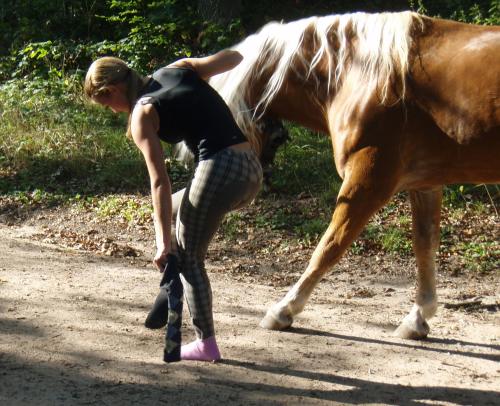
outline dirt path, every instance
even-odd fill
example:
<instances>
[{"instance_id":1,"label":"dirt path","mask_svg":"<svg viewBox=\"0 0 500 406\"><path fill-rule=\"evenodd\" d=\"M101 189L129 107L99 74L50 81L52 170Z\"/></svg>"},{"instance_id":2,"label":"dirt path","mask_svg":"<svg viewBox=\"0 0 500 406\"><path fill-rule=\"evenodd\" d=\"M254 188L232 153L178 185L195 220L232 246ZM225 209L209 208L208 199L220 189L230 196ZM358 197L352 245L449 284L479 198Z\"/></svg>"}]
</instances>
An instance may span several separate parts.
<instances>
[{"instance_id":1,"label":"dirt path","mask_svg":"<svg viewBox=\"0 0 500 406\"><path fill-rule=\"evenodd\" d=\"M498 313L484 308L471 313L440 307L437 317L431 321L432 337L424 342L405 341L392 337L391 332L409 308L414 282L402 277L383 280L358 276L356 287L372 293L365 295L349 295L353 290L352 274L338 273L324 280L293 328L286 332L271 332L257 328L258 323L268 305L282 296L286 290L237 280L209 264L215 300L215 320L224 361L217 364L186 362L167 365L162 362L163 332L146 330L141 324L155 296L159 275L147 268L130 265L127 261L82 253L35 241L28 237L37 230L0 225L0 405L223 405L323 404L454 405L496 405L500 398L500 326ZM465 279L457 278L440 282L440 300L455 297L461 285L473 283ZM493 280L492 295L483 299L494 303L498 301L498 280ZM191 329L186 325L186 340L190 339Z\"/></svg>"}]
</instances>

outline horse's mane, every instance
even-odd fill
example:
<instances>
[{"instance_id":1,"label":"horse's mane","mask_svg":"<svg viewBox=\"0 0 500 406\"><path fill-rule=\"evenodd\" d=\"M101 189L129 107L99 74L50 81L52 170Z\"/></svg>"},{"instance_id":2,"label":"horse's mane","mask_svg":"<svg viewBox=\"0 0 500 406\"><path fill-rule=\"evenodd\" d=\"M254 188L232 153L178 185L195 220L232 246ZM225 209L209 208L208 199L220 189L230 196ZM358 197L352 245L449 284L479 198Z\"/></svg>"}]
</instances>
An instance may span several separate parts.
<instances>
[{"instance_id":1,"label":"horse's mane","mask_svg":"<svg viewBox=\"0 0 500 406\"><path fill-rule=\"evenodd\" d=\"M385 101L395 79L399 81L400 98L404 97L406 76L411 42L411 30L416 22L421 24L421 18L418 14L411 12L368 14L370 13L358 13L307 18L288 23L273 22L266 25L258 32L248 37L232 48L242 53L244 59L238 66L229 71L211 78L209 83L216 89L230 107L238 124L256 150L260 152L259 134L256 122L280 90L290 69L297 73L301 63L301 72L305 72L304 80L312 80L319 86L327 86L326 91L330 94L339 90L347 76L353 74L357 75L354 82L358 85L349 98L348 104L354 109L357 103L375 90L379 92L381 104ZM271 68L273 71L258 101L252 106L248 105L247 94L251 91L256 79ZM321 83L316 69L326 63L328 67L328 83ZM313 42L304 46L305 33L313 31Z\"/></svg>"}]
</instances>

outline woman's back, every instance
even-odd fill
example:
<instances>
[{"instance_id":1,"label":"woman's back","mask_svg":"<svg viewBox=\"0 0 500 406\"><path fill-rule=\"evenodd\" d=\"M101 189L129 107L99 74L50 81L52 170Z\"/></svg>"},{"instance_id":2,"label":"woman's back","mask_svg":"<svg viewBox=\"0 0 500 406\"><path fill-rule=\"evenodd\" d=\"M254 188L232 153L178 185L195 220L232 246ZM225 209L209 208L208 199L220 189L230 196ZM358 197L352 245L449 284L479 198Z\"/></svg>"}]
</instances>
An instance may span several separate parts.
<instances>
[{"instance_id":1,"label":"woman's back","mask_svg":"<svg viewBox=\"0 0 500 406\"><path fill-rule=\"evenodd\" d=\"M160 125L158 135L162 140L171 143L185 141L187 146L194 154L197 160L205 160L215 153L229 146L244 142L246 139L235 122L231 113L224 101L215 90L192 70L187 68L174 68L168 67L157 70L152 76L139 102L143 104L152 103L160 117Z\"/></svg>"}]
</instances>

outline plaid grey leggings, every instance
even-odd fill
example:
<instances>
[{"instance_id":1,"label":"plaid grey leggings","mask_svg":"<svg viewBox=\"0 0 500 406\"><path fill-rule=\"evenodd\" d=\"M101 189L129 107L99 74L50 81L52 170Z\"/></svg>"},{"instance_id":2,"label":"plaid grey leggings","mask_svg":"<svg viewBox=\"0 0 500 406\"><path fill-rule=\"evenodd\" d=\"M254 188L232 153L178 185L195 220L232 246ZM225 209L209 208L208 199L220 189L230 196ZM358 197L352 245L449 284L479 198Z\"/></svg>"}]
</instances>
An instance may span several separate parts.
<instances>
[{"instance_id":1,"label":"plaid grey leggings","mask_svg":"<svg viewBox=\"0 0 500 406\"><path fill-rule=\"evenodd\" d=\"M257 195L262 179L262 171L260 163L255 153L248 151L241 152L226 148L206 160L200 161L197 166L193 177L185 189L179 191L172 196L174 226L175 238L171 240L177 242L177 251L180 261L181 278L184 286L185 296L197 337L203 339L214 335L214 329L212 309L212 295L210 283L205 270L204 260L207 252L208 246L226 214L247 204Z\"/></svg>"}]
</instances>

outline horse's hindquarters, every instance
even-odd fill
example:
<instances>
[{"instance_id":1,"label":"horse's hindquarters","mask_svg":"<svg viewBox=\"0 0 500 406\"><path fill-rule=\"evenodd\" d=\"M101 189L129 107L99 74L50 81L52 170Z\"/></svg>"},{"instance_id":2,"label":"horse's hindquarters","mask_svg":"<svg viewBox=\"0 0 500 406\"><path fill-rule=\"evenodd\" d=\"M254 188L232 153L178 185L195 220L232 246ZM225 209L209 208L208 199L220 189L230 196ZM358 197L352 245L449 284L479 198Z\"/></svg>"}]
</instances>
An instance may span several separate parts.
<instances>
[{"instance_id":1,"label":"horse's hindquarters","mask_svg":"<svg viewBox=\"0 0 500 406\"><path fill-rule=\"evenodd\" d=\"M409 113L408 128L410 135L407 141L406 155L408 160L407 169L410 179L406 179L409 186L417 186L421 180L434 184L465 183L500 183L500 107L498 100L500 93L500 27L473 25L438 19L424 18L424 28L421 34L417 35L413 46L407 100L412 107Z\"/></svg>"}]
</instances>

